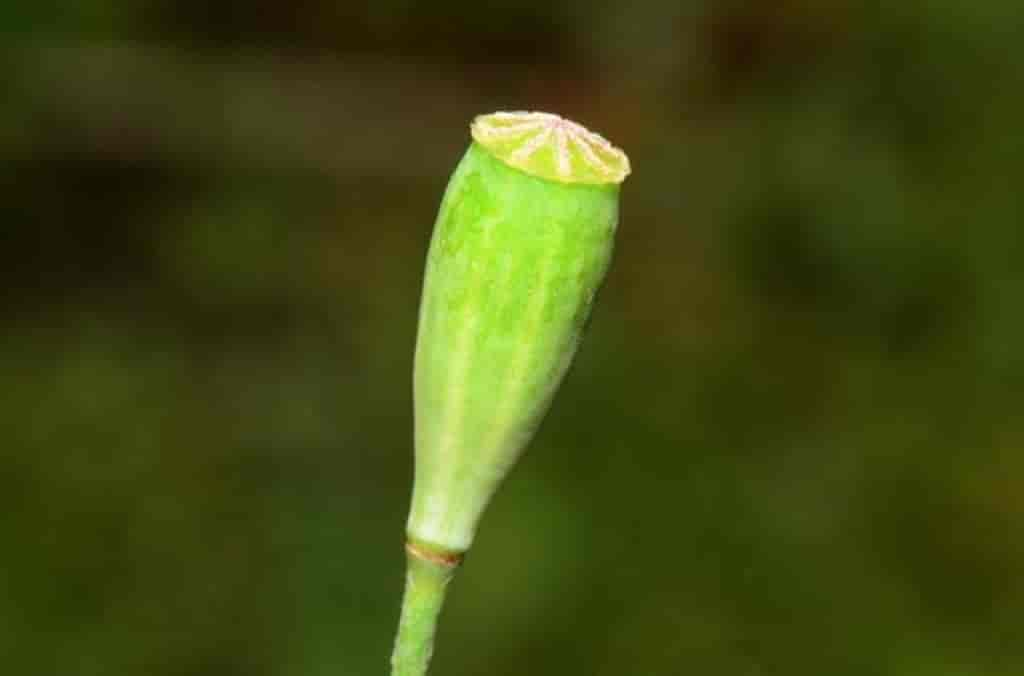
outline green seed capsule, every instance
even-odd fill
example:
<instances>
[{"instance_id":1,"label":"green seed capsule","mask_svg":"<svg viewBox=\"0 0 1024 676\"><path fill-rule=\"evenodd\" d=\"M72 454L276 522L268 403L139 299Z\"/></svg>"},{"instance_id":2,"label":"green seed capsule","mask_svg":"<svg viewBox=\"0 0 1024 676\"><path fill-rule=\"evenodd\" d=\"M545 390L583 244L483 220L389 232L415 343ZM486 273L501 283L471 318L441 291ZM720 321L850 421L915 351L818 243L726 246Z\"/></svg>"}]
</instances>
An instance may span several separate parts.
<instances>
[{"instance_id":1,"label":"green seed capsule","mask_svg":"<svg viewBox=\"0 0 1024 676\"><path fill-rule=\"evenodd\" d=\"M454 172L442 202L427 259L415 359L415 419L416 473L408 530L410 542L434 552L461 553L469 548L482 511L533 435L573 357L594 298L610 262L618 217L619 185L629 172L628 158L601 137L572 122L544 113L498 113L477 118L472 125L473 142Z\"/></svg>"}]
</instances>

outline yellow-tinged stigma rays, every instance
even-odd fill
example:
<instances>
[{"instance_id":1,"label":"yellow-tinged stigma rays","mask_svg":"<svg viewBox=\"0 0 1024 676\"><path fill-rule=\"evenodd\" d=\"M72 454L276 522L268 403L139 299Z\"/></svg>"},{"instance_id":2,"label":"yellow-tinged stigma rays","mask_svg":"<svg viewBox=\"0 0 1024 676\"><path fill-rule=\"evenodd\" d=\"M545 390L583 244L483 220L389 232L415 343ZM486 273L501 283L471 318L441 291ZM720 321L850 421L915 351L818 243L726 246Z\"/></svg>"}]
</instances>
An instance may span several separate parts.
<instances>
[{"instance_id":1,"label":"yellow-tinged stigma rays","mask_svg":"<svg viewBox=\"0 0 1024 676\"><path fill-rule=\"evenodd\" d=\"M631 172L628 156L599 134L577 123L554 114L539 112L499 112L476 117L471 126L473 139L507 164L535 176L565 183L620 184Z\"/></svg>"}]
</instances>

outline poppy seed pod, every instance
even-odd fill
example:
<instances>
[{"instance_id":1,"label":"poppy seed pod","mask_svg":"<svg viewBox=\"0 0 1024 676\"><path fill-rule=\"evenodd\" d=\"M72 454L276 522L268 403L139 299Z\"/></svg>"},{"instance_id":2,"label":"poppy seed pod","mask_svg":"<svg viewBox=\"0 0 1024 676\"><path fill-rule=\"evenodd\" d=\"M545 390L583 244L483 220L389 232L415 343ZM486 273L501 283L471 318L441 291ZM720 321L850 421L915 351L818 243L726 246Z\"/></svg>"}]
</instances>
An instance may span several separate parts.
<instances>
[{"instance_id":1,"label":"poppy seed pod","mask_svg":"<svg viewBox=\"0 0 1024 676\"><path fill-rule=\"evenodd\" d=\"M601 137L572 122L546 113L499 113L478 117L472 125L473 143L454 172L441 205L427 259L415 357L415 484L407 532L414 543L446 552L463 552L470 546L479 517L497 487L530 440L575 353L590 308L610 262L618 218L619 184L630 171L626 156Z\"/></svg>"},{"instance_id":2,"label":"poppy seed pod","mask_svg":"<svg viewBox=\"0 0 1024 676\"><path fill-rule=\"evenodd\" d=\"M529 443L574 355L594 299L610 263L619 209L619 186L630 171L627 156L598 135L573 122L547 113L497 113L476 118L471 127L473 141L449 181L436 221L426 263L414 367L415 433L415 481L407 528L409 565L406 590L392 664L394 676L424 675L431 655L436 618L455 567L471 544L480 516L500 483Z\"/></svg>"}]
</instances>

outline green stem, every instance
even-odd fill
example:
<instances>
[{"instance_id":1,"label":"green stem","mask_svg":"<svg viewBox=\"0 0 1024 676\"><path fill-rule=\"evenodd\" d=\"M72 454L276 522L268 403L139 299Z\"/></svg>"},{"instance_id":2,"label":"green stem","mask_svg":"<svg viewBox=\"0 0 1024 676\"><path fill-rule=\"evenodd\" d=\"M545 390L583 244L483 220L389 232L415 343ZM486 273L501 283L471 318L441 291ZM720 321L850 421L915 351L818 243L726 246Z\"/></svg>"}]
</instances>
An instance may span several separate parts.
<instances>
[{"instance_id":1,"label":"green stem","mask_svg":"<svg viewBox=\"0 0 1024 676\"><path fill-rule=\"evenodd\" d=\"M447 585L453 576L458 561L447 561L442 558L419 554L415 548L407 548L407 573L399 626L391 661L392 667L392 676L424 676L427 672L432 653L437 619L444 601Z\"/></svg>"}]
</instances>

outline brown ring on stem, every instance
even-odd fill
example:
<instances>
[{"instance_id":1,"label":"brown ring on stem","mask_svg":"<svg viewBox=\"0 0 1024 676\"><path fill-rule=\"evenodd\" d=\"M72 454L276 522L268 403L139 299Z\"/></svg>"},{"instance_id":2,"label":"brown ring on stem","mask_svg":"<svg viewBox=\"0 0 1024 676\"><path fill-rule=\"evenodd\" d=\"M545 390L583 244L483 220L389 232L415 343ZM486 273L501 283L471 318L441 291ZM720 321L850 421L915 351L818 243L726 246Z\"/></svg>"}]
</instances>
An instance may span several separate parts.
<instances>
[{"instance_id":1,"label":"brown ring on stem","mask_svg":"<svg viewBox=\"0 0 1024 676\"><path fill-rule=\"evenodd\" d=\"M449 568L455 568L462 562L464 555L459 552L439 550L428 548L423 545L410 541L406 541L405 548L410 555L429 563Z\"/></svg>"}]
</instances>

